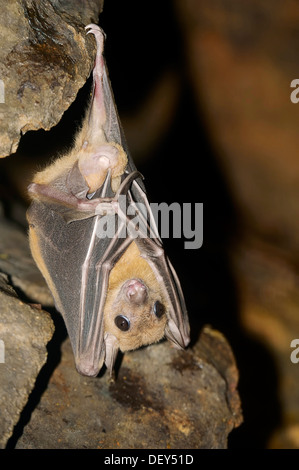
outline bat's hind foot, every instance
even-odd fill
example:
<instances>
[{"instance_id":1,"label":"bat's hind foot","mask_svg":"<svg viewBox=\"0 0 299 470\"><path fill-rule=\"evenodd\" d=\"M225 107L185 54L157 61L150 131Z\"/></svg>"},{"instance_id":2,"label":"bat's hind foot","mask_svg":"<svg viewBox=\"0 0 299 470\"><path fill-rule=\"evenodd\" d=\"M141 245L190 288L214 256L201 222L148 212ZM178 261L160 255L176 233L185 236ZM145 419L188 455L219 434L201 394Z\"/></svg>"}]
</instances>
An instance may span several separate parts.
<instances>
[{"instance_id":1,"label":"bat's hind foot","mask_svg":"<svg viewBox=\"0 0 299 470\"><path fill-rule=\"evenodd\" d=\"M86 34L93 34L95 37L97 43L98 49L103 49L103 43L106 37L105 33L104 32L98 25L92 23L86 26L85 25Z\"/></svg>"}]
</instances>

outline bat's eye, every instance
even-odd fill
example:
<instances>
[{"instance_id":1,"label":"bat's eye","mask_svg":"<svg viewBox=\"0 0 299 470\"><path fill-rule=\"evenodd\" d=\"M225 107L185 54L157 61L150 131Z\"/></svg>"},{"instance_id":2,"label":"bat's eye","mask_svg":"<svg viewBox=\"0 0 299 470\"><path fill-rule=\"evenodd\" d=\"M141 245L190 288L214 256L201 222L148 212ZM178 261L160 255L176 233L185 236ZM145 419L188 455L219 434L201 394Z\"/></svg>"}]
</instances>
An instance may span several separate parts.
<instances>
[{"instance_id":1,"label":"bat's eye","mask_svg":"<svg viewBox=\"0 0 299 470\"><path fill-rule=\"evenodd\" d=\"M165 311L164 305L161 302L157 301L156 301L153 308L154 313L156 316L156 317L160 319L163 315Z\"/></svg>"},{"instance_id":2,"label":"bat's eye","mask_svg":"<svg viewBox=\"0 0 299 470\"><path fill-rule=\"evenodd\" d=\"M128 331L130 327L130 322L126 317L122 315L117 315L119 316L115 317L115 325L122 331Z\"/></svg>"}]
</instances>

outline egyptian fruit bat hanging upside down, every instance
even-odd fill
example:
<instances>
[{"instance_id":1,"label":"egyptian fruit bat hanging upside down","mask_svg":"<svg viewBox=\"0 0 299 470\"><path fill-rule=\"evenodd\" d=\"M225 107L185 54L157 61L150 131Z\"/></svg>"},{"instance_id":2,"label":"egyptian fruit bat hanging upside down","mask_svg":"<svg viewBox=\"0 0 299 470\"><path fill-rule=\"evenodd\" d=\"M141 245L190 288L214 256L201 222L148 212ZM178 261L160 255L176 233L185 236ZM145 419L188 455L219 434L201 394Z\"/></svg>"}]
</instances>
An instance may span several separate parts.
<instances>
[{"instance_id":1,"label":"egyptian fruit bat hanging upside down","mask_svg":"<svg viewBox=\"0 0 299 470\"><path fill-rule=\"evenodd\" d=\"M58 159L44 170L36 174L28 189L32 201L27 213L31 251L38 266L46 280L54 298L57 309L64 318L74 353L77 370L84 375L96 376L103 364L112 372L118 350L125 351L158 341L164 336L177 346L183 348L189 343L189 324L183 295L178 278L164 251L145 192L141 175L136 169L126 147L103 57L104 34L97 25L91 24L85 28L96 38L97 51L93 73L93 94L90 106L72 150L66 155Z\"/></svg>"}]
</instances>

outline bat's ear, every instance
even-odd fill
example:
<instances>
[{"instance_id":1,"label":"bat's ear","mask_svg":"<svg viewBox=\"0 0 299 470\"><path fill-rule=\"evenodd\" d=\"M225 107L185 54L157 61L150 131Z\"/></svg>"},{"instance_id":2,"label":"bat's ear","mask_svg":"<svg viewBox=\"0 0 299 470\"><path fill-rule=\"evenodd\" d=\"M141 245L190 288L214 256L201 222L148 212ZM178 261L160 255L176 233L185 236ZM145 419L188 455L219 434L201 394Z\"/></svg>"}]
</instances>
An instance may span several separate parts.
<instances>
[{"instance_id":1,"label":"bat's ear","mask_svg":"<svg viewBox=\"0 0 299 470\"><path fill-rule=\"evenodd\" d=\"M169 319L165 329L165 335L168 340L172 343L179 349L183 349L188 345L189 341L187 343L186 341L182 335L179 329L175 323L172 319Z\"/></svg>"},{"instance_id":2,"label":"bat's ear","mask_svg":"<svg viewBox=\"0 0 299 470\"><path fill-rule=\"evenodd\" d=\"M117 339L114 335L107 333L104 340L105 344L105 364L108 370L109 370L110 376L112 375L114 365L119 349L119 344Z\"/></svg>"}]
</instances>

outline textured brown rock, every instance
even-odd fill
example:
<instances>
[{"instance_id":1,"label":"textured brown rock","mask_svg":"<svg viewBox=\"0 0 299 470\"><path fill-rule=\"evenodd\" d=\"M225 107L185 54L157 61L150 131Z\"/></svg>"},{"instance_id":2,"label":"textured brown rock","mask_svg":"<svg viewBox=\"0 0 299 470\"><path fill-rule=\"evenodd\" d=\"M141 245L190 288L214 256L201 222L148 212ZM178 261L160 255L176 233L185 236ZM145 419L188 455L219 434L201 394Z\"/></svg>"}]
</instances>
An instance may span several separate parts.
<instances>
[{"instance_id":1,"label":"textured brown rock","mask_svg":"<svg viewBox=\"0 0 299 470\"><path fill-rule=\"evenodd\" d=\"M47 358L47 343L51 338L54 330L54 326L49 314L37 307L31 307L20 300L15 292L14 287L19 291L21 295L33 301L42 302L51 305L52 298L31 257L26 234L16 225L8 222L4 217L0 217L0 336L1 344L4 348L4 363L0 363L0 375L1 379L0 396L0 448L4 448L9 439L32 390L38 375Z\"/></svg>"},{"instance_id":2,"label":"textured brown rock","mask_svg":"<svg viewBox=\"0 0 299 470\"><path fill-rule=\"evenodd\" d=\"M0 278L0 334L1 344L4 348L4 362L0 362L1 385L0 390L0 448L4 448L16 424L34 386L36 378L47 358L47 351L46 346L53 333L53 324L49 314L37 308L33 308L19 300L13 290L7 283L7 277L1 273Z\"/></svg>"},{"instance_id":3,"label":"textured brown rock","mask_svg":"<svg viewBox=\"0 0 299 470\"><path fill-rule=\"evenodd\" d=\"M7 274L9 276L11 284L17 289L22 292L23 296L32 302L36 302L48 306L53 306L53 298L45 282L32 258L29 247L28 238L26 232L21 230L16 224L9 222L5 219L0 217L0 272Z\"/></svg>"},{"instance_id":4,"label":"textured brown rock","mask_svg":"<svg viewBox=\"0 0 299 470\"><path fill-rule=\"evenodd\" d=\"M63 113L74 100L80 87L84 84L91 70L93 61L93 42L86 39L84 28L86 24L97 21L103 4L102 0L95 0L82 3L77 0L62 2L55 0L42 1L38 0L14 0L10 2L4 2L1 8L0 26L0 76L1 84L5 91L1 93L0 116L0 156L6 156L16 151L21 135L28 131L42 128L47 130L59 122Z\"/></svg>"},{"instance_id":5,"label":"textured brown rock","mask_svg":"<svg viewBox=\"0 0 299 470\"><path fill-rule=\"evenodd\" d=\"M68 339L64 344L62 350L62 360L54 372L47 388L17 444L17 448L103 448L107 449L128 448L134 449L143 448L186 448L226 448L229 431L241 423L242 419L238 394L236 390L238 374L230 347L223 336L218 332L206 327L202 333L200 339L193 349L185 352L172 349L166 342L126 354L123 359L116 382L110 383L106 375L99 378L89 378L81 376L75 371L72 351Z\"/></svg>"}]
</instances>

